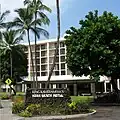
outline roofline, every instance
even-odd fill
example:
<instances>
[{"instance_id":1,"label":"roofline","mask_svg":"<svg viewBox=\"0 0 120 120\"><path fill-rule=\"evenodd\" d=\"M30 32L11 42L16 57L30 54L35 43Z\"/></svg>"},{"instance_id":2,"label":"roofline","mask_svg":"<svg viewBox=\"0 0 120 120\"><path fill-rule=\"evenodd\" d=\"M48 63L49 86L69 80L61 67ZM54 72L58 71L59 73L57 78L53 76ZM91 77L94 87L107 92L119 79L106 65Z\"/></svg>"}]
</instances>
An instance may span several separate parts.
<instances>
[{"instance_id":1,"label":"roofline","mask_svg":"<svg viewBox=\"0 0 120 120\"><path fill-rule=\"evenodd\" d=\"M57 38L53 38L55 39L51 39L41 40L37 41L37 45L39 44L50 43L48 42L53 42L57 41ZM66 40L62 37L58 40L62 41ZM24 45L29 45L28 42L26 43L21 43ZM31 45L34 45L36 43L32 42L31 41Z\"/></svg>"}]
</instances>

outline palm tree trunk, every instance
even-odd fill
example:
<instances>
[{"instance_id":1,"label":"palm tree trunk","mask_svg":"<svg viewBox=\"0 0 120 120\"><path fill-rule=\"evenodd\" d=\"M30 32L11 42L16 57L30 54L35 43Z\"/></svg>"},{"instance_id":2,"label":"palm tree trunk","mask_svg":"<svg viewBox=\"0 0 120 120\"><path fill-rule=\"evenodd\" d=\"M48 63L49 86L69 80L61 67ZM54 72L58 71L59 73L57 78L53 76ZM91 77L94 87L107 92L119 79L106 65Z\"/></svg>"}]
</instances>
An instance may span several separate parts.
<instances>
[{"instance_id":1,"label":"palm tree trunk","mask_svg":"<svg viewBox=\"0 0 120 120\"><path fill-rule=\"evenodd\" d=\"M32 66L33 74L33 88L35 88L35 82L34 69L33 56L31 47L29 35L29 29L27 30L28 40L30 50L30 54Z\"/></svg>"},{"instance_id":2,"label":"palm tree trunk","mask_svg":"<svg viewBox=\"0 0 120 120\"><path fill-rule=\"evenodd\" d=\"M49 73L48 79L46 84L46 88L50 87L49 86L50 80L55 66L57 55L59 51L59 46L60 32L60 11L59 4L59 0L56 0L57 16L57 27L58 31L57 42L55 53L53 61L53 64Z\"/></svg>"},{"instance_id":3,"label":"palm tree trunk","mask_svg":"<svg viewBox=\"0 0 120 120\"><path fill-rule=\"evenodd\" d=\"M37 64L36 59L37 61L36 51L37 41L37 37L35 33L35 74L36 84L36 88L38 88L38 84L37 73ZM37 20L37 13L35 13L35 20ZM35 24L35 30L36 28L36 22Z\"/></svg>"},{"instance_id":4,"label":"palm tree trunk","mask_svg":"<svg viewBox=\"0 0 120 120\"><path fill-rule=\"evenodd\" d=\"M1 84L2 86L1 82L2 78L1 65L1 60L2 62L1 57L0 55L0 93L1 91ZM0 108L2 108L1 97L0 99Z\"/></svg>"},{"instance_id":5,"label":"palm tree trunk","mask_svg":"<svg viewBox=\"0 0 120 120\"><path fill-rule=\"evenodd\" d=\"M13 69L12 71L13 62L12 57L12 53L10 51L10 59L11 71L11 80L13 76ZM14 88L11 87L11 84L10 86L11 92L13 90L15 96L16 94L16 90L15 92Z\"/></svg>"}]
</instances>

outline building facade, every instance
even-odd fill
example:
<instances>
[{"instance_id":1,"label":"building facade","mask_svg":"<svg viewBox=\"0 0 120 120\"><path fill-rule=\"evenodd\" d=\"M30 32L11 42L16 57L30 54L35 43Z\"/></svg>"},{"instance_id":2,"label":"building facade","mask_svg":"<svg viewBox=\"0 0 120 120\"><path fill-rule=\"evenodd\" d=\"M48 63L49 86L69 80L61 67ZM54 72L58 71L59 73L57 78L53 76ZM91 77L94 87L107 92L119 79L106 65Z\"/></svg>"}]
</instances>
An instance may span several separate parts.
<instances>
[{"instance_id":1,"label":"building facade","mask_svg":"<svg viewBox=\"0 0 120 120\"><path fill-rule=\"evenodd\" d=\"M50 83L50 88L65 88L65 87L69 88L71 96L72 95L82 95L90 93L93 91L94 91L94 87L96 88L96 92L107 92L112 91L112 87L109 82L110 81L108 77L102 76L100 78L100 82L96 83L95 82L90 80L89 76L76 77L71 74L70 70L69 70L65 61L66 57L66 47L64 42L65 42L64 38L61 38L60 41L59 48L59 52L57 56L56 64L54 69L53 72ZM45 86L45 82L47 81L48 77L52 64L55 52L57 41L56 39L50 39L48 40L42 40L38 42L37 43L37 49L36 54L37 60L37 69L38 87L40 88L44 88ZM27 54L28 62L28 77L25 78L25 84L26 82L28 87L32 87L33 78L32 80L32 78L33 70L31 62L31 57L30 52L28 44L24 44L27 46L28 46L25 52ZM35 58L34 43L31 43L32 50L33 56L34 68L35 70ZM23 84L22 86L22 90L23 92L26 88L26 85ZM120 84L118 79L117 84L119 89L120 88Z\"/></svg>"}]
</instances>

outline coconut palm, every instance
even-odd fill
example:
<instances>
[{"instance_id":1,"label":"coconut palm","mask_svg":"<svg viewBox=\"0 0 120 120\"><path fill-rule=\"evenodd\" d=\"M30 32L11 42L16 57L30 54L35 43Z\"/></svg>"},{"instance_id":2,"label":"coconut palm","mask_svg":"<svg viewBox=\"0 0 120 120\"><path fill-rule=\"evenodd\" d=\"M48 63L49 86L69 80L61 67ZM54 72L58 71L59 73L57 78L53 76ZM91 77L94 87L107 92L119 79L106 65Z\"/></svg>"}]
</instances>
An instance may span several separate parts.
<instances>
[{"instance_id":1,"label":"coconut palm","mask_svg":"<svg viewBox=\"0 0 120 120\"><path fill-rule=\"evenodd\" d=\"M57 39L57 43L54 57L53 62L53 64L49 73L48 79L46 84L46 88L50 87L49 86L50 80L55 66L57 55L59 51L59 46L60 32L60 11L59 4L59 0L56 0L57 16L57 26L58 32Z\"/></svg>"},{"instance_id":2,"label":"coconut palm","mask_svg":"<svg viewBox=\"0 0 120 120\"><path fill-rule=\"evenodd\" d=\"M6 17L10 12L8 9L7 11L6 11L1 14L1 11L0 14L0 29L2 29L6 27L6 23L4 22Z\"/></svg>"},{"instance_id":3,"label":"coconut palm","mask_svg":"<svg viewBox=\"0 0 120 120\"><path fill-rule=\"evenodd\" d=\"M4 12L2 14L0 10L0 29L2 29L6 27L6 24L4 23L4 21L7 15L11 12L7 10L7 11ZM0 40L1 40L1 31L0 31ZM0 79L1 79L1 70L0 70ZM2 106L0 101L0 108L2 108ZM0 58L0 64L1 64L1 58ZM2 85L0 84L0 86ZM0 82L1 83L1 82Z\"/></svg>"},{"instance_id":4,"label":"coconut palm","mask_svg":"<svg viewBox=\"0 0 120 120\"><path fill-rule=\"evenodd\" d=\"M18 36L18 32L14 30L9 30L11 31L6 31L2 33L2 38L0 42L0 44L1 56L2 54L5 55L9 55L10 61L10 67L11 65L10 69L11 67L10 74L12 80L13 74L13 69L12 67L13 63L13 59L12 61L13 57L13 52L15 52L15 51L21 56L22 55L19 50L20 49L16 49L20 47L21 46L17 44L22 40L23 40L23 39L22 35ZM13 91L15 95L16 94L15 90L10 86L10 87Z\"/></svg>"},{"instance_id":5,"label":"coconut palm","mask_svg":"<svg viewBox=\"0 0 120 120\"><path fill-rule=\"evenodd\" d=\"M35 34L36 34L37 38L40 38L39 32L40 34L42 31L42 29L41 28L37 26L36 29L34 28L35 24L42 26L41 25L43 20L41 19L34 20L33 13L30 9L26 8L21 8L14 11L18 14L18 17L17 17L13 20L14 21L9 23L9 27L15 27L18 29L16 30L23 34L27 34L29 46L31 58L31 60L33 71L33 88L35 88L35 82L34 71L33 58L31 46L30 41L30 31Z\"/></svg>"},{"instance_id":6,"label":"coconut palm","mask_svg":"<svg viewBox=\"0 0 120 120\"><path fill-rule=\"evenodd\" d=\"M47 12L45 11L50 12L51 12L51 9L50 8L43 4L41 0L31 0L33 1L29 0L25 0L24 2L25 6L26 4L30 10L33 11L34 15L34 19L37 20L39 18L43 20L42 24L43 23L45 25L49 25L50 21L49 19L44 12ZM37 72L36 57L36 47L37 37L35 33L35 68L36 82L36 88L37 86ZM48 38L49 34L48 33L45 29L41 28L41 34L42 34L46 37ZM38 24L35 24L35 30L37 25Z\"/></svg>"}]
</instances>

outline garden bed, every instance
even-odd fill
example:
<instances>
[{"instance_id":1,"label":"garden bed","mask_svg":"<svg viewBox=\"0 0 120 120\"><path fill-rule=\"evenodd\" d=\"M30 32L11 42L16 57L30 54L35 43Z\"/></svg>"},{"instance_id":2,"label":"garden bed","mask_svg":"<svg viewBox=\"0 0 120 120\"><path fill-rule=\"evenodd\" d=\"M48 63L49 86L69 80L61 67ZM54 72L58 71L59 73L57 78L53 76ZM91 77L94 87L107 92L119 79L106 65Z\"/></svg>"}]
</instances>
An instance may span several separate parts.
<instances>
[{"instance_id":1,"label":"garden bed","mask_svg":"<svg viewBox=\"0 0 120 120\"><path fill-rule=\"evenodd\" d=\"M18 114L19 116L26 117L44 116L62 116L71 115L82 114L93 113L94 111L90 109L90 105L89 104L91 100L87 98L86 100L79 99L76 98L78 97L70 97L72 98L72 102L68 103L63 105L64 104L59 105L54 103L49 105L47 104L31 104L27 106L25 106L25 104L22 100L21 102L18 100L14 100L15 102L13 104L12 109L12 113L14 114ZM84 99L86 97L82 98Z\"/></svg>"}]
</instances>

